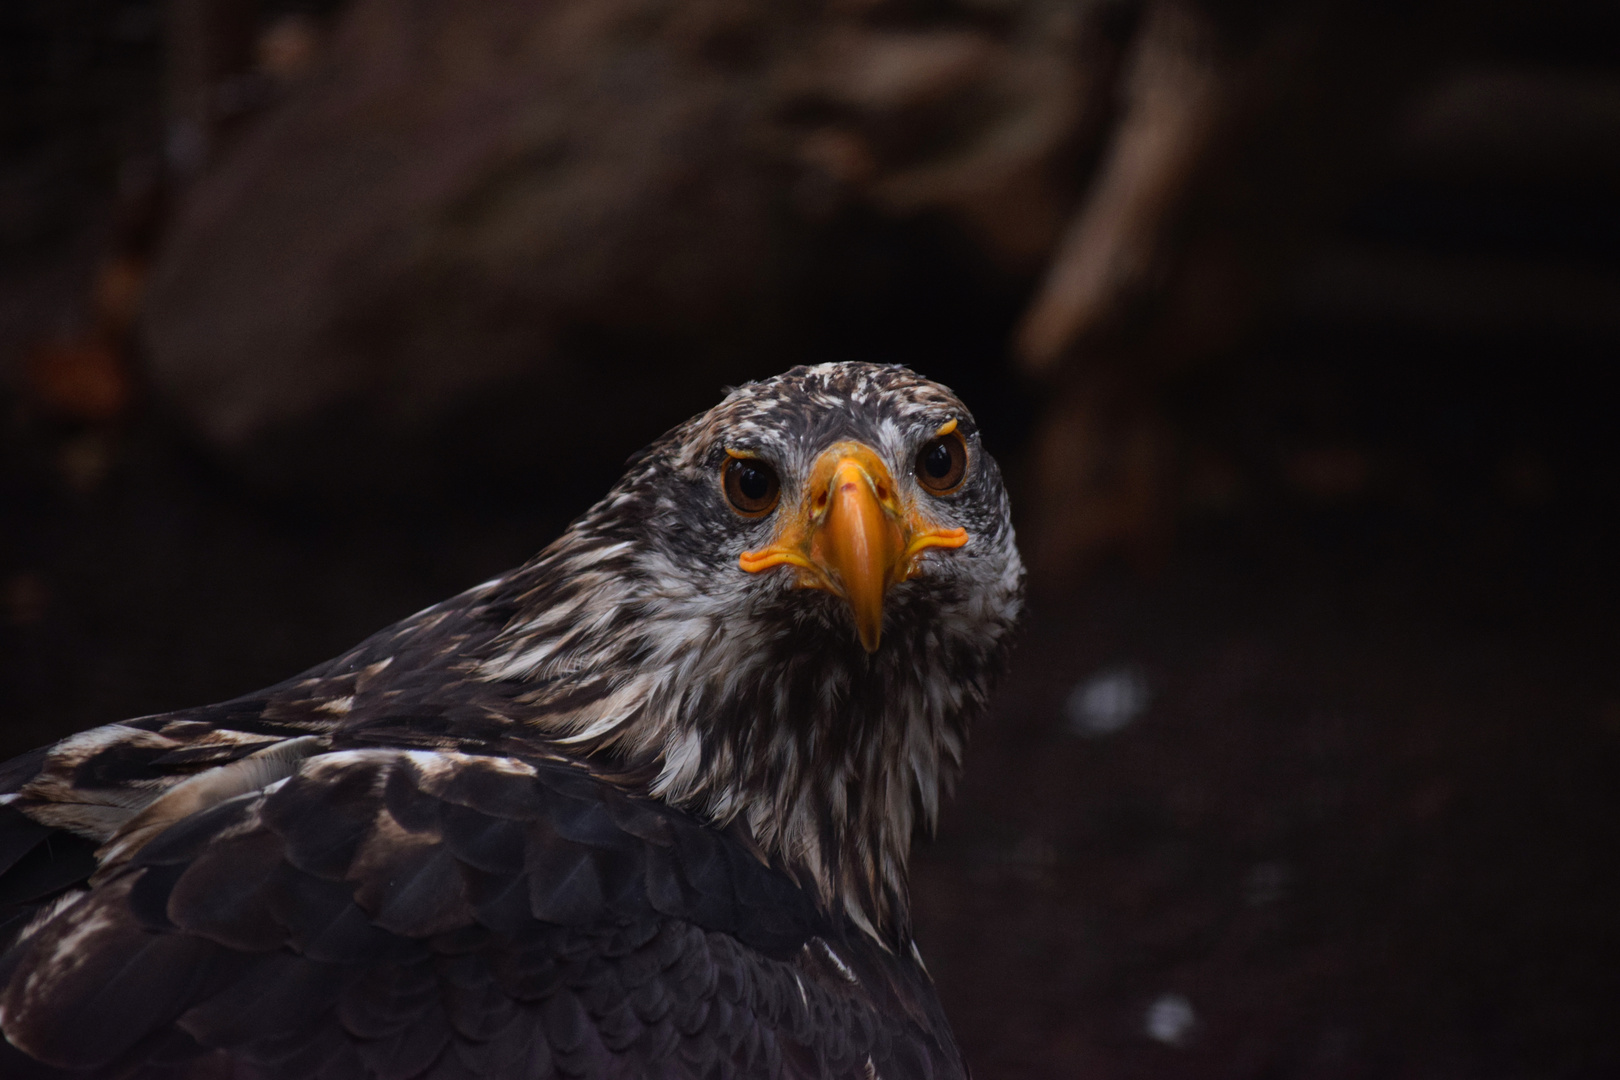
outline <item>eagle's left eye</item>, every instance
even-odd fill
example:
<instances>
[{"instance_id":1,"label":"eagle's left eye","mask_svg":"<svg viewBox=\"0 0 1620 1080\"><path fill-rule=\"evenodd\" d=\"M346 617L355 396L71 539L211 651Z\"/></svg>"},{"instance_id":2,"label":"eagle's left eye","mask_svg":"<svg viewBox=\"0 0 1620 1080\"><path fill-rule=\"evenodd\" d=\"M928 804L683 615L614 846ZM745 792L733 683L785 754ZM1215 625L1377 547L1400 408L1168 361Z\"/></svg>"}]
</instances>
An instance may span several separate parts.
<instances>
[{"instance_id":1,"label":"eagle's left eye","mask_svg":"<svg viewBox=\"0 0 1620 1080\"><path fill-rule=\"evenodd\" d=\"M762 517L776 507L780 494L780 483L776 473L767 463L756 459L732 457L726 464L723 475L723 487L728 501L736 512L746 517Z\"/></svg>"},{"instance_id":2,"label":"eagle's left eye","mask_svg":"<svg viewBox=\"0 0 1620 1080\"><path fill-rule=\"evenodd\" d=\"M965 475L967 463L967 448L960 434L953 429L934 438L924 445L918 454L916 466L916 476L924 488L935 494L944 495L955 491L961 484Z\"/></svg>"}]
</instances>

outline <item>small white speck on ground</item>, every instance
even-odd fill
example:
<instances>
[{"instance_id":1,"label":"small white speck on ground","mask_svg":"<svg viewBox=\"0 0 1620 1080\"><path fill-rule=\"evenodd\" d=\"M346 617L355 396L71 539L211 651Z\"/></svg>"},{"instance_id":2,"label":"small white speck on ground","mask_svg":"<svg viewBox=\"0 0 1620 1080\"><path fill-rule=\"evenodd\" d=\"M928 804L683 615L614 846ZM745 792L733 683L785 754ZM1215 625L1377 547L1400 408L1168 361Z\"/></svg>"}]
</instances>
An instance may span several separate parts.
<instances>
[{"instance_id":1,"label":"small white speck on ground","mask_svg":"<svg viewBox=\"0 0 1620 1080\"><path fill-rule=\"evenodd\" d=\"M1072 689L1064 704L1063 711L1068 730L1075 734L1092 738L1108 736L1123 730L1144 713L1150 704L1152 693L1148 680L1141 670L1132 665L1101 670L1083 680Z\"/></svg>"},{"instance_id":2,"label":"small white speck on ground","mask_svg":"<svg viewBox=\"0 0 1620 1080\"><path fill-rule=\"evenodd\" d=\"M1161 995L1149 1005L1144 1018L1144 1033L1156 1041L1169 1046L1180 1046L1184 1044L1197 1024L1197 1016L1189 999L1181 994L1167 993Z\"/></svg>"}]
</instances>

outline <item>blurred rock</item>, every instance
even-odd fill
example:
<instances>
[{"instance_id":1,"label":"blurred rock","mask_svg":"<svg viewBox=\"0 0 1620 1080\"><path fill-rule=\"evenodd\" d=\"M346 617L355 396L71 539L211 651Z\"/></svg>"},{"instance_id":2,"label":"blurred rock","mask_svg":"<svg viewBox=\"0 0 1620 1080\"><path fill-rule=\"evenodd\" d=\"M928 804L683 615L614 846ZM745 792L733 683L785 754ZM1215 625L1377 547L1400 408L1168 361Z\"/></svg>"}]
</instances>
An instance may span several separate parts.
<instances>
[{"instance_id":1,"label":"blurred rock","mask_svg":"<svg viewBox=\"0 0 1620 1080\"><path fill-rule=\"evenodd\" d=\"M718 384L774 372L804 358L805 331L840 280L852 209L903 219L935 214L973 238L994 273L1030 273L1053 241L1079 178L1061 165L1084 121L1083 56L1070 8L1016 4L996 33L973 25L911 27L748 0L719 0L673 7L649 0L573 0L543 8L507 0L418 8L394 0L355 0L320 46L260 39L262 57L299 54L297 83L189 188L152 274L143 330L155 389L207 445L242 472L284 490L401 491L476 482L597 483L574 475L579 460L612 462L712 398Z\"/></svg>"},{"instance_id":2,"label":"blurred rock","mask_svg":"<svg viewBox=\"0 0 1620 1080\"><path fill-rule=\"evenodd\" d=\"M190 190L153 273L145 326L154 385L210 445L255 478L290 488L416 487L527 474L562 482L571 463L605 455L610 462L714 394L717 383L782 367L781 358L743 360L782 285L780 183L750 140L769 105L755 53L779 27L763 9L719 3L672 9L651 2L577 0L540 9L510 0L420 8L389 0L358 0L339 23L319 66Z\"/></svg>"}]
</instances>

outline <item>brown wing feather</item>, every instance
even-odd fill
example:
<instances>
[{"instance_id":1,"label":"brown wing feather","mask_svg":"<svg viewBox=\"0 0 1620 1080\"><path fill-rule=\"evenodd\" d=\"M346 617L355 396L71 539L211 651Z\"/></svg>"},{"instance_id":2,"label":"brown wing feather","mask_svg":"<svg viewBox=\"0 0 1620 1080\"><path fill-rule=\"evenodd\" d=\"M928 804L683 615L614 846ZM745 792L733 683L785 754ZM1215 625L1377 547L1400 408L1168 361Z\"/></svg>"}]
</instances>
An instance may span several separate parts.
<instances>
[{"instance_id":1,"label":"brown wing feather","mask_svg":"<svg viewBox=\"0 0 1620 1080\"><path fill-rule=\"evenodd\" d=\"M961 1075L960 1062L922 973L864 939L847 940L820 917L798 887L729 838L665 806L626 795L573 764L380 749L301 758L288 778L200 806L172 821L20 940L5 958L4 1031L11 1043L54 1067L41 1077L191 1076L222 1067L216 1047L255 1077L416 1078L547 1076L862 1076L871 1065L884 1078Z\"/></svg>"}]
</instances>

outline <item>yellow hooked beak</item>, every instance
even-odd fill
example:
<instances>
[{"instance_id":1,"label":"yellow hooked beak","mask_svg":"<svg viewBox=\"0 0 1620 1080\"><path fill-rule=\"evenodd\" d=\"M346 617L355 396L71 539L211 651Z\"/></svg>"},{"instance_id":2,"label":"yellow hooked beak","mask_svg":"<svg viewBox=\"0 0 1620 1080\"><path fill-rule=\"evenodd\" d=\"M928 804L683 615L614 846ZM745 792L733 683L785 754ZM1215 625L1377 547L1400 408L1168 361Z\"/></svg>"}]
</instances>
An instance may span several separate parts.
<instances>
[{"instance_id":1,"label":"yellow hooked beak","mask_svg":"<svg viewBox=\"0 0 1620 1080\"><path fill-rule=\"evenodd\" d=\"M876 652L881 637L884 595L889 587L917 573L917 554L932 547L957 548L969 542L966 529L941 529L911 508L902 508L893 479L877 454L865 444L851 441L835 445L822 454L812 468L798 510L785 514L775 544L741 554L740 569L754 574L784 564L798 568L798 587L821 588L844 598L850 606L861 643L868 652Z\"/></svg>"}]
</instances>

